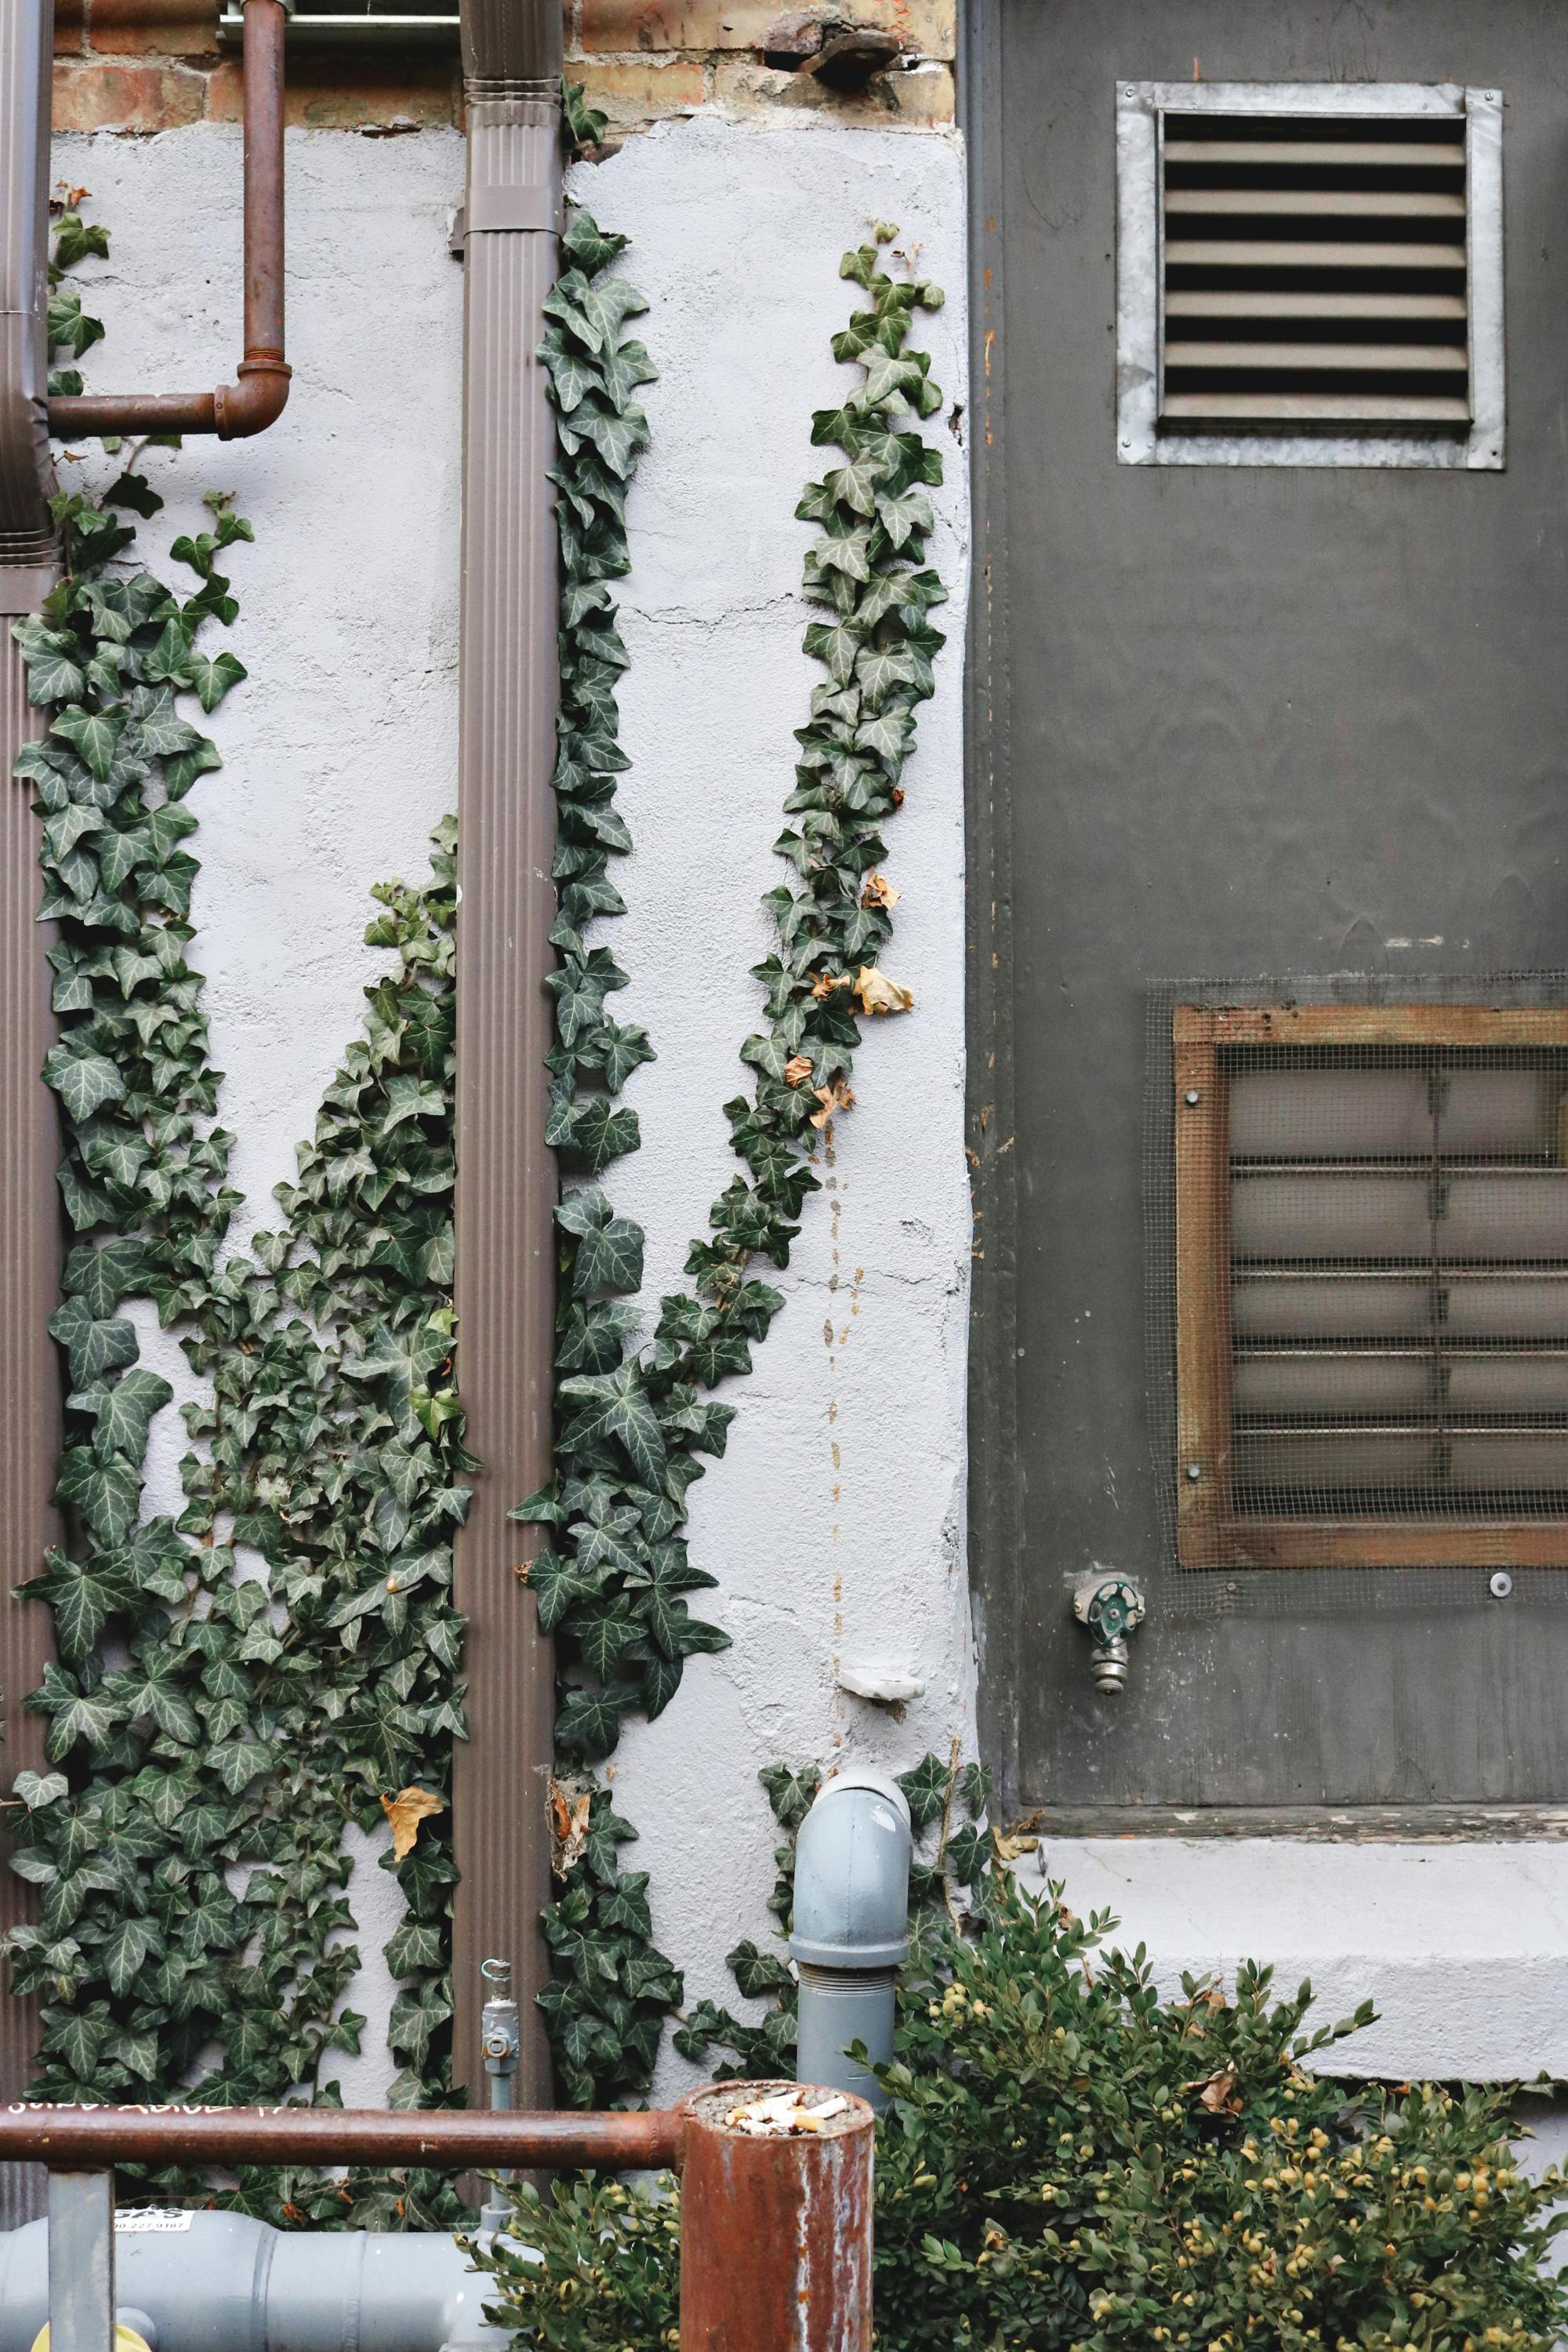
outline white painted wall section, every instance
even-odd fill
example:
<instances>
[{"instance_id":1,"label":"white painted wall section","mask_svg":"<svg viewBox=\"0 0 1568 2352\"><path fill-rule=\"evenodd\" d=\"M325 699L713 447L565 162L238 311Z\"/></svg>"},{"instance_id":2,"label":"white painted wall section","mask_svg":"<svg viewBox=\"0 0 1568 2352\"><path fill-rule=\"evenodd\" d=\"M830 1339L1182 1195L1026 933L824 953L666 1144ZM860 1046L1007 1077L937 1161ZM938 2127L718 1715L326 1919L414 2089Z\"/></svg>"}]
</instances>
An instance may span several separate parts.
<instances>
[{"instance_id":1,"label":"white painted wall section","mask_svg":"<svg viewBox=\"0 0 1568 2352\"><path fill-rule=\"evenodd\" d=\"M605 930L632 980L616 1013L647 1021L659 1055L627 1087L642 1123L643 1150L608 1171L614 1198L648 1231L647 1297L677 1286L688 1244L735 1169L721 1105L749 1087L738 1047L762 1019L751 971L773 945L761 895L791 872L772 854L818 665L802 653L801 564L813 532L793 514L803 488L838 458L810 442L811 411L835 405L860 373L834 362L828 340L865 298L838 274L839 257L882 217L948 295L947 307L915 322L948 404L923 426L947 467L930 556L950 587L935 698L922 707L903 807L887 825L888 873L903 894L882 963L916 998L913 1013L868 1025L853 1076L858 1108L837 1123L785 1275L773 1276L788 1299L748 1378L724 1391L739 1409L726 1455L692 1491L691 1553L721 1587L692 1601L734 1636L728 1653L689 1662L682 1691L658 1722L629 1727L617 1759L616 1801L642 1834L623 1863L649 1871L657 1939L686 1970L688 1997L740 2002L723 1957L744 1936L766 1941L776 1830L755 1775L763 1765L854 1756L904 1769L928 1748L973 1742L973 1666L963 1571L965 1375L970 1214L963 1139L963 630L966 581L966 455L950 409L965 401L963 171L952 137L703 118L662 126L570 182L599 220L636 238L623 266L652 307L637 323L661 376L644 394L653 436L628 511L634 569L620 595L631 666L621 698L624 744L634 764L620 797L637 850L616 872L631 913ZM923 1686L901 1720L837 1685L842 1664L892 1665ZM673 2091L688 2071L668 2058L658 2087Z\"/></svg>"},{"instance_id":2,"label":"white painted wall section","mask_svg":"<svg viewBox=\"0 0 1568 2352\"><path fill-rule=\"evenodd\" d=\"M386 961L363 944L373 882L426 872L428 832L456 801L462 270L447 251L447 217L462 193L465 143L456 131L373 141L331 131L287 134L289 408L267 435L230 444L191 438L180 452L147 451L142 467L168 503L138 530L142 560L165 578L187 578L165 555L175 535L207 525L202 493L231 489L257 534L225 560L242 611L227 639L250 673L207 722L226 764L199 781L187 803L199 819L192 961L205 972L214 1063L226 1074L219 1117L236 1135L232 1178L246 1196L231 1241L277 1222L272 1186L294 1174L294 1152L363 1014L363 990ZM107 336L82 362L92 390L199 390L230 378L241 348L241 140L237 130L204 124L144 139L69 136L54 142L55 174L90 192L83 210L110 230L110 256L72 273ZM357 1862L351 1891L363 1966L351 2001L369 2018L362 2056L331 2061L347 2104L378 2104L396 2068L384 2042L395 1987L381 1953L403 1910L397 1883L376 1864L389 1840L349 1828L343 1843ZM184 1427L173 1405L154 1423L148 1468L148 1507L178 1512ZM185 1397L195 1385L175 1339L134 1306L143 1357ZM66 479L106 483L117 468L93 447L85 461L61 467Z\"/></svg>"}]
</instances>

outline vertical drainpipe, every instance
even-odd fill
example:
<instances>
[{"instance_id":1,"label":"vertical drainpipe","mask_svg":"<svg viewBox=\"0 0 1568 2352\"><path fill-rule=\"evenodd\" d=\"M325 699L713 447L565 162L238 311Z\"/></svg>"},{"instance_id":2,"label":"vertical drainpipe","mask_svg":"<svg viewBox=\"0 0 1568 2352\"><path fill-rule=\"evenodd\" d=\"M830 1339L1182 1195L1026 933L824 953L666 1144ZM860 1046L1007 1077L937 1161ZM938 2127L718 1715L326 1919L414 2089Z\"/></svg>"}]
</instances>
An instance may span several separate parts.
<instances>
[{"instance_id":1,"label":"vertical drainpipe","mask_svg":"<svg viewBox=\"0 0 1568 2352\"><path fill-rule=\"evenodd\" d=\"M521 2021L519 2105L550 2104L549 2054L536 1999L548 1972L538 1918L550 1893L547 1806L553 1707L552 1653L513 1566L527 1556L529 1531L508 1524L506 1511L550 1474L555 1180L544 1136L552 1018L543 979L552 963L558 548L547 472L556 450L544 371L533 356L545 324L542 305L556 276L561 194L562 0L463 0L462 30L468 142L458 845L456 1250L457 1365L471 1448L484 1465L456 1551L456 1602L468 1618L466 1674L469 1737L456 1755L455 2078L483 2104L478 1993L481 1962L492 1955L511 1962Z\"/></svg>"},{"instance_id":2,"label":"vertical drainpipe","mask_svg":"<svg viewBox=\"0 0 1568 2352\"><path fill-rule=\"evenodd\" d=\"M47 1611L13 1598L13 1587L38 1570L45 1548L59 1535L51 1503L60 1434L60 1382L46 1321L58 1303L60 1238L54 1099L38 1075L52 1037L46 940L36 924L42 887L31 790L10 780L18 747L40 731L39 715L27 705L23 661L9 634L13 619L36 609L58 577L57 550L47 499L54 486L45 414L51 0L0 0L0 1705L4 1709L0 1774L7 1785L20 1768L45 1769L41 1718L23 1713L21 1698L38 1685L52 1650ZM20 2098L31 2071L37 2032L35 2007L0 1988L0 2104ZM0 2228L15 2226L43 2208L30 2168L0 2167ZM0 1933L27 1916L27 1891L5 1866L6 1839L0 1828Z\"/></svg>"}]
</instances>

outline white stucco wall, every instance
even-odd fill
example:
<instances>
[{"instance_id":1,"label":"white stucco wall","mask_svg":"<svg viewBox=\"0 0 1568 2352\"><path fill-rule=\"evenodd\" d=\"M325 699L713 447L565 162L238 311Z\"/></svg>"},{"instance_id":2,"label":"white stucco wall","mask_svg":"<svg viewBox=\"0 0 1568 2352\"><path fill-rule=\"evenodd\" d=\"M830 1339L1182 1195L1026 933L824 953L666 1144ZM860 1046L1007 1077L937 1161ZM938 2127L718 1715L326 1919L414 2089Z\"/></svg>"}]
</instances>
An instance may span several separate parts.
<instances>
[{"instance_id":1,"label":"white stucco wall","mask_svg":"<svg viewBox=\"0 0 1568 2352\"><path fill-rule=\"evenodd\" d=\"M743 1935L764 1936L776 1832L755 1774L762 1764L855 1755L898 1766L972 1730L972 1668L963 1574L965 1355L969 1226L963 1143L962 648L965 562L963 450L941 415L925 427L948 462L931 556L952 589L936 698L923 707L903 807L887 827L889 874L903 892L884 966L916 996L912 1013L869 1026L853 1079L858 1106L838 1127L781 1286L788 1301L748 1378L725 1391L739 1408L726 1455L692 1491L692 1556L721 1580L719 1592L693 1598L734 1636L730 1652L689 1662L682 1692L659 1721L629 1729L617 1761L617 1799L642 1833L626 1862L651 1871L655 1931L687 1972L688 1996L738 2000L722 1957ZM631 666L622 699L624 743L634 763L621 801L638 846L621 880L631 914L613 926L616 952L634 978L616 1008L648 1023L659 1055L627 1088L642 1120L643 1150L613 1171L614 1195L648 1230L647 1296L676 1286L687 1247L735 1166L720 1106L744 1087L737 1047L761 1017L751 967L772 945L760 896L788 871L771 855L817 666L801 653L800 566L809 533L793 516L802 487L836 460L809 444L810 411L833 404L854 378L834 362L827 341L859 298L837 268L873 215L898 222L949 304L918 327L951 402L964 398L963 160L953 139L813 127L742 127L708 118L663 127L574 177L578 198L637 240L626 266L652 305L639 327L662 375L645 394L653 437L630 511L634 567L621 606ZM840 1664L894 1665L925 1685L902 1721L836 1686Z\"/></svg>"},{"instance_id":2,"label":"white stucco wall","mask_svg":"<svg viewBox=\"0 0 1568 2352\"><path fill-rule=\"evenodd\" d=\"M722 1956L743 1935L765 1936L774 1836L757 1769L852 1749L902 1764L971 1726L972 1673L963 1571L967 1198L963 1153L962 638L965 556L963 450L941 416L929 427L950 460L933 556L952 589L945 650L888 862L904 895L887 967L915 992L915 1013L877 1026L858 1061L857 1093L783 1286L791 1302L743 1384L728 1455L694 1492L693 1553L721 1579L711 1612L736 1637L722 1658L696 1660L664 1719L629 1733L616 1763L617 1802L639 1824L660 1943L687 1969L689 1995L735 1998ZM202 520L201 491L233 488L258 536L231 564L244 609L233 642L252 673L212 722L226 765L198 787L197 948L245 1208L237 1234L267 1222L378 961L361 943L371 882L422 871L428 828L455 802L461 270L447 252L447 213L462 193L461 138L289 134L290 405L258 441L147 457L169 509L142 532L150 554ZM648 1229L648 1297L672 1286L709 1203L734 1171L720 1106L746 1083L736 1051L761 1014L750 969L770 944L759 898L785 871L771 855L816 667L801 654L799 489L833 459L809 445L810 415L847 383L826 344L858 297L837 268L872 215L900 220L951 304L929 323L938 378L963 396L963 162L951 137L705 121L669 125L577 178L580 197L637 241L627 267L654 306L639 327L663 373L645 394L655 437L630 509L636 572L625 587L626 810L638 849L616 872L632 913L613 932L634 983L616 1008L649 1024L661 1059L632 1082L645 1148L611 1173L616 1198ZM228 372L238 347L238 134L205 126L146 140L62 139L55 163L111 228L112 258L79 273L110 336L89 358L95 387L202 385ZM336 2067L348 2101L376 2099L391 2070L383 2035L392 1991L379 1957L396 1895L369 1841L353 1891L365 1969L353 1999L372 2019L363 2059ZM838 1662L890 1662L926 1685L901 1725L835 1686ZM176 1509L183 1428L171 1409L155 1433L150 1499ZM143 1353L188 1393L184 1360L147 1321Z\"/></svg>"}]
</instances>

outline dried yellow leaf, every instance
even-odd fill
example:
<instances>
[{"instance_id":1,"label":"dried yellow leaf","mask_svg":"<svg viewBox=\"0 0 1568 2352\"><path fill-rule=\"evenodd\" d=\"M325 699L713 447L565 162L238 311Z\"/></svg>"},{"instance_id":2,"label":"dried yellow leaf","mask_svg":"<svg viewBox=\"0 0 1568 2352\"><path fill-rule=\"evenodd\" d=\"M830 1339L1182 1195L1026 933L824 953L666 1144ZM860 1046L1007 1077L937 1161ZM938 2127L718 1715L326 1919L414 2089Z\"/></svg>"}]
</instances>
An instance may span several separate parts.
<instances>
[{"instance_id":1,"label":"dried yellow leaf","mask_svg":"<svg viewBox=\"0 0 1568 2352\"><path fill-rule=\"evenodd\" d=\"M811 1126L820 1130L836 1112L852 1108L856 1098L848 1085L843 1079L835 1079L827 1086L812 1089L822 1108L811 1119Z\"/></svg>"},{"instance_id":2,"label":"dried yellow leaf","mask_svg":"<svg viewBox=\"0 0 1568 2352\"><path fill-rule=\"evenodd\" d=\"M993 1841L997 1858L1005 1864L1014 1863L1026 1854L1037 1852L1040 1841L1037 1836L1006 1834L999 1831L994 1832Z\"/></svg>"},{"instance_id":3,"label":"dried yellow leaf","mask_svg":"<svg viewBox=\"0 0 1568 2352\"><path fill-rule=\"evenodd\" d=\"M836 975L823 971L816 976L812 990L813 998L817 1001L824 1000L838 990L853 986L852 976L847 973Z\"/></svg>"},{"instance_id":4,"label":"dried yellow leaf","mask_svg":"<svg viewBox=\"0 0 1568 2352\"><path fill-rule=\"evenodd\" d=\"M864 1012L868 1014L899 1013L912 1008L912 992L893 982L877 967L861 966L854 983L854 992L859 999Z\"/></svg>"},{"instance_id":5,"label":"dried yellow leaf","mask_svg":"<svg viewBox=\"0 0 1568 2352\"><path fill-rule=\"evenodd\" d=\"M899 902L901 893L879 872L872 872L867 877L859 902L864 908L880 908L889 910Z\"/></svg>"},{"instance_id":6,"label":"dried yellow leaf","mask_svg":"<svg viewBox=\"0 0 1568 2352\"><path fill-rule=\"evenodd\" d=\"M414 1849L421 1821L446 1811L445 1801L432 1792L416 1786L403 1788L395 1797L382 1796L380 1801L384 1811L392 1826L395 1859L401 1861Z\"/></svg>"},{"instance_id":7,"label":"dried yellow leaf","mask_svg":"<svg viewBox=\"0 0 1568 2352\"><path fill-rule=\"evenodd\" d=\"M588 1833L593 1792L551 1779L549 1806L552 1843L552 1867L555 1876L564 1878L583 1855Z\"/></svg>"},{"instance_id":8,"label":"dried yellow leaf","mask_svg":"<svg viewBox=\"0 0 1568 2352\"><path fill-rule=\"evenodd\" d=\"M812 1066L810 1057L796 1054L786 1062L784 1074L786 1083L793 1088L797 1088L811 1076Z\"/></svg>"}]
</instances>

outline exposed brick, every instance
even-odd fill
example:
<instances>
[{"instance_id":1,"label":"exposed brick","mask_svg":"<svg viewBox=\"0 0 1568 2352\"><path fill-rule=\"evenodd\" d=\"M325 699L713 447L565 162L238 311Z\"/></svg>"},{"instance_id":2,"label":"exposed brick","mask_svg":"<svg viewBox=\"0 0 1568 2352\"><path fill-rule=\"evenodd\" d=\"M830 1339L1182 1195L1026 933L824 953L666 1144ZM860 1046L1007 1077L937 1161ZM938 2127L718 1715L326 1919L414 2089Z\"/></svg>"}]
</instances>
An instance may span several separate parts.
<instances>
[{"instance_id":1,"label":"exposed brick","mask_svg":"<svg viewBox=\"0 0 1568 2352\"><path fill-rule=\"evenodd\" d=\"M769 27L784 14L799 12L837 16L894 30L913 54L952 60L956 48L956 0L839 0L832 6L827 0L581 0L581 47L587 54L763 49Z\"/></svg>"},{"instance_id":2,"label":"exposed brick","mask_svg":"<svg viewBox=\"0 0 1568 2352\"><path fill-rule=\"evenodd\" d=\"M217 0L91 0L89 43L93 54L209 58L217 55Z\"/></svg>"},{"instance_id":3,"label":"exposed brick","mask_svg":"<svg viewBox=\"0 0 1568 2352\"><path fill-rule=\"evenodd\" d=\"M205 112L206 78L199 72L172 65L118 66L87 61L57 63L54 77L53 124L57 132L111 130L147 135L199 121Z\"/></svg>"},{"instance_id":4,"label":"exposed brick","mask_svg":"<svg viewBox=\"0 0 1568 2352\"><path fill-rule=\"evenodd\" d=\"M290 127L388 132L451 126L457 116L458 76L455 62L442 58L374 58L361 53L348 57L290 55L285 100L286 121ZM226 58L211 77L210 113L215 120L236 122L241 119L243 85L239 61Z\"/></svg>"},{"instance_id":5,"label":"exposed brick","mask_svg":"<svg viewBox=\"0 0 1568 2352\"><path fill-rule=\"evenodd\" d=\"M955 118L956 92L950 67L934 63L873 75L862 91L851 94L833 91L807 73L773 70L748 58L722 58L716 62L712 101L732 114L779 114L794 110L816 113L858 127L933 128L950 124Z\"/></svg>"},{"instance_id":6,"label":"exposed brick","mask_svg":"<svg viewBox=\"0 0 1568 2352\"><path fill-rule=\"evenodd\" d=\"M53 35L53 48L56 58L79 56L85 51L86 42L85 27L79 18L74 23L65 21L57 14Z\"/></svg>"},{"instance_id":7,"label":"exposed brick","mask_svg":"<svg viewBox=\"0 0 1568 2352\"><path fill-rule=\"evenodd\" d=\"M605 112L615 130L631 129L668 115L692 111L701 105L704 95L704 71L696 59L674 58L663 65L651 58L644 59L585 59L581 69L588 105Z\"/></svg>"}]
</instances>

